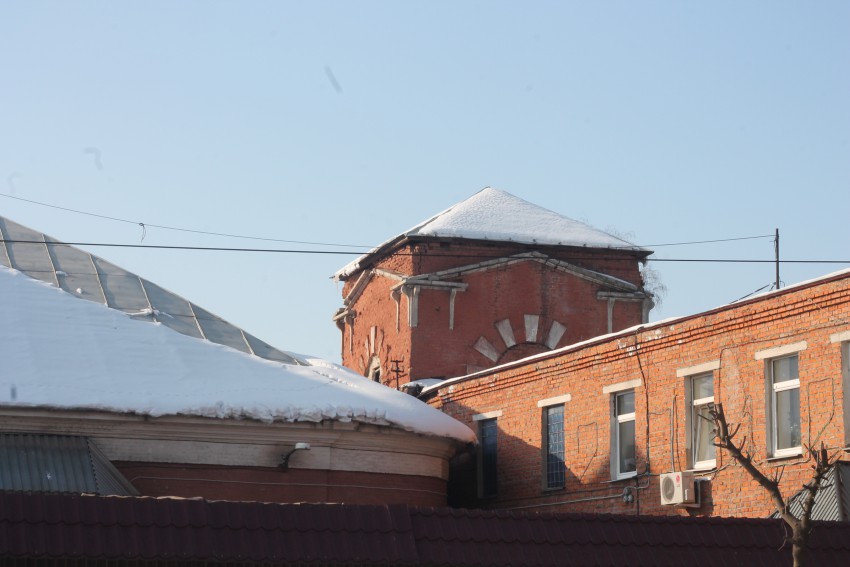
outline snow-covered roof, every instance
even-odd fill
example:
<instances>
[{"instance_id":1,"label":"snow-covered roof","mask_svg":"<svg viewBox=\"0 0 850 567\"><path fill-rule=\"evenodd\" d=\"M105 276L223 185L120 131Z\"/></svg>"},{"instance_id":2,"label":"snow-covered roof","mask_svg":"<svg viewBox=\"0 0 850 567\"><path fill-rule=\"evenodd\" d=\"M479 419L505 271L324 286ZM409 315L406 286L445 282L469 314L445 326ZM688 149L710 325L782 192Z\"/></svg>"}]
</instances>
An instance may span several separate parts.
<instances>
[{"instance_id":1,"label":"snow-covered roof","mask_svg":"<svg viewBox=\"0 0 850 567\"><path fill-rule=\"evenodd\" d=\"M650 250L639 247L615 236L531 203L502 190L487 187L461 202L454 205L382 244L345 266L334 275L334 279L344 279L357 271L366 259L379 252L387 250L403 240L414 237L455 238L550 246L569 246L637 251L649 254Z\"/></svg>"},{"instance_id":2,"label":"snow-covered roof","mask_svg":"<svg viewBox=\"0 0 850 567\"><path fill-rule=\"evenodd\" d=\"M316 359L303 359L304 365L269 360L220 344L182 334L158 322L139 320L123 312L100 303L82 300L74 294L5 266L0 266L0 406L98 410L154 416L178 415L294 422L353 421L394 427L427 435L453 438L467 443L476 439L470 428L408 395L373 382L333 363Z\"/></svg>"},{"instance_id":3,"label":"snow-covered roof","mask_svg":"<svg viewBox=\"0 0 850 567\"><path fill-rule=\"evenodd\" d=\"M63 244L44 234L0 216L0 265L16 269L33 278L55 285L77 297L102 304L142 320L159 322L182 334L229 346L238 350L272 360L293 364L307 364L290 353L281 351L195 304L105 260L73 246Z\"/></svg>"}]
</instances>

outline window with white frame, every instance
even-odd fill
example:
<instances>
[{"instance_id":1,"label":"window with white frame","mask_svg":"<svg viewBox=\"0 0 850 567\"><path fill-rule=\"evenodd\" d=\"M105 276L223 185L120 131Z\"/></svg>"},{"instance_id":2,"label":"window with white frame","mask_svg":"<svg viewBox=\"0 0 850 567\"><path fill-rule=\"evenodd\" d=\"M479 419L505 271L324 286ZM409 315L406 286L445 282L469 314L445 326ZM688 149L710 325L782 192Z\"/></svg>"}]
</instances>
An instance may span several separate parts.
<instances>
[{"instance_id":1,"label":"window with white frame","mask_svg":"<svg viewBox=\"0 0 850 567\"><path fill-rule=\"evenodd\" d=\"M564 404L559 404L542 408L543 432L543 453L545 466L543 484L545 489L563 488L565 484L565 469L564 460L565 450L564 427Z\"/></svg>"},{"instance_id":2,"label":"window with white frame","mask_svg":"<svg viewBox=\"0 0 850 567\"><path fill-rule=\"evenodd\" d=\"M843 399L844 447L850 447L850 396L846 395L850 390L850 330L846 330L830 335L830 342L839 346L841 355L841 377L842 390L845 394Z\"/></svg>"},{"instance_id":3,"label":"window with white frame","mask_svg":"<svg viewBox=\"0 0 850 567\"><path fill-rule=\"evenodd\" d=\"M845 447L850 447L850 397L847 392L850 392L850 331L841 336L845 341L841 343L841 358L842 388L844 393L843 418L844 423Z\"/></svg>"},{"instance_id":4,"label":"window with white frame","mask_svg":"<svg viewBox=\"0 0 850 567\"><path fill-rule=\"evenodd\" d=\"M688 420L689 424L688 439L688 446L690 453L690 458L689 466L694 469L713 468L716 464L714 440L714 423L710 413L714 404L714 374L709 372L687 377L688 409Z\"/></svg>"},{"instance_id":5,"label":"window with white frame","mask_svg":"<svg viewBox=\"0 0 850 567\"><path fill-rule=\"evenodd\" d=\"M613 405L613 417L612 421L614 437L613 441L615 462L613 468L615 479L629 478L636 474L635 429L635 400L634 389L614 394Z\"/></svg>"},{"instance_id":6,"label":"window with white frame","mask_svg":"<svg viewBox=\"0 0 850 567\"><path fill-rule=\"evenodd\" d=\"M768 408L770 416L769 430L770 442L770 451L773 457L780 457L798 455L801 451L800 389L798 365L798 354L771 359L767 361L768 394L769 400Z\"/></svg>"}]
</instances>

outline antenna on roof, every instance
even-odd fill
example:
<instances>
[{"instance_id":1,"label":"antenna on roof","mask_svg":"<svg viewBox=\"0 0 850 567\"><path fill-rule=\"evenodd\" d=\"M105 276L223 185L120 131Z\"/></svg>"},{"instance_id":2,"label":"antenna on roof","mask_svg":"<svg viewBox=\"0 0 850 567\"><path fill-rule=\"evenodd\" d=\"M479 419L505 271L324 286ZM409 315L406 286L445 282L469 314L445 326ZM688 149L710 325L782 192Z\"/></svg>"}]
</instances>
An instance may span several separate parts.
<instances>
[{"instance_id":1,"label":"antenna on roof","mask_svg":"<svg viewBox=\"0 0 850 567\"><path fill-rule=\"evenodd\" d=\"M775 252L775 289L779 290L780 286L780 275L779 268L780 264L779 255L779 231L777 227L775 230L775 238L774 242Z\"/></svg>"}]
</instances>

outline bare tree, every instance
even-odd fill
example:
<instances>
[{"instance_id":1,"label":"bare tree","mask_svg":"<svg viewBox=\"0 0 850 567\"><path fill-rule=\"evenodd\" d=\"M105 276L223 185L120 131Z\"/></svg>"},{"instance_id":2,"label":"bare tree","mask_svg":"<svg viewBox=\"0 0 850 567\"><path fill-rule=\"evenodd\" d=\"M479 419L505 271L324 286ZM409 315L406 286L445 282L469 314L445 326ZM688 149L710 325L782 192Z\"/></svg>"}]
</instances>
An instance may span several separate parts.
<instances>
[{"instance_id":1,"label":"bare tree","mask_svg":"<svg viewBox=\"0 0 850 567\"><path fill-rule=\"evenodd\" d=\"M803 567L806 563L807 544L812 530L811 517L816 495L830 469L834 464L837 454L830 456L822 443L820 450L806 444L805 449L813 462L811 480L803 485L804 493L802 500L800 517L795 516L790 509L791 500L784 499L779 488L783 469L778 469L776 473L769 477L754 464L752 454L746 449L747 441L746 435L739 443L734 440L740 428L740 424L734 424L730 427L726 420L722 403L715 404L710 413L715 425L715 446L727 451L734 461L740 464L754 480L766 490L779 515L791 529L791 535L788 539L792 545L793 567Z\"/></svg>"}]
</instances>

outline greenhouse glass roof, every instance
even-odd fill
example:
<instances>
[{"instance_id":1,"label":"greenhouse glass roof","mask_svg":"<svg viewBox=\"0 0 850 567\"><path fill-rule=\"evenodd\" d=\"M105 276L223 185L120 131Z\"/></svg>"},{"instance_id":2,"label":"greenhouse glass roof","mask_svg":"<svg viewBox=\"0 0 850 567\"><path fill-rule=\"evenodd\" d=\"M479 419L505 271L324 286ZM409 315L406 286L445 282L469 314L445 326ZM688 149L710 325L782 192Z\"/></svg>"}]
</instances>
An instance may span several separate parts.
<instances>
[{"instance_id":1,"label":"greenhouse glass roof","mask_svg":"<svg viewBox=\"0 0 850 567\"><path fill-rule=\"evenodd\" d=\"M182 334L231 347L240 351L270 360L288 364L309 366L309 362L277 349L221 318L201 308L193 303L138 276L83 250L59 241L0 216L0 265L15 269L33 278L46 282L82 299L102 304L125 313L136 319L160 323Z\"/></svg>"}]
</instances>

